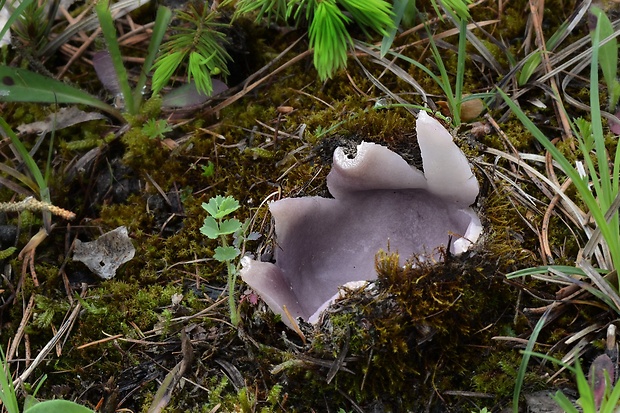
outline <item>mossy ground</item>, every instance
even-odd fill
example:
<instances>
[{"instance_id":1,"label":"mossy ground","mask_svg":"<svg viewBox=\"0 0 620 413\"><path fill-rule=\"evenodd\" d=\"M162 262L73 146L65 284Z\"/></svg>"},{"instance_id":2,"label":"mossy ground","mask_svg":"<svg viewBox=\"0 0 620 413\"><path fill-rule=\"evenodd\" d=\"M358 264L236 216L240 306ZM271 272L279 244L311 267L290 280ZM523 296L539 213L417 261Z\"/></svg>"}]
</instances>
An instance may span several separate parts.
<instances>
[{"instance_id":1,"label":"mossy ground","mask_svg":"<svg viewBox=\"0 0 620 413\"><path fill-rule=\"evenodd\" d=\"M65 281L78 293L82 282L88 284L81 313L59 355L39 367L33 377L49 376L38 396L71 398L108 412L120 407L145 412L166 373L182 359L180 333L184 328L193 346L194 360L167 411L209 412L214 411L352 411L356 405L363 411L470 411L479 406L502 406L510 399L520 358L518 349L491 339L496 336L522 337L530 332L535 320L520 313L522 306L541 306L541 302L505 280L505 273L539 263L539 240L523 216L538 228L543 216L510 201L510 187L494 179L492 170L480 163L476 171L483 189L477 207L485 224L484 238L474 250L441 263L399 267L394 255L384 253L377 256L378 281L373 289L352 293L329 311L318 328L302 325L307 342L283 326L240 281L237 287L242 318L239 330L230 327L228 309L221 296L226 284L225 267L210 259L217 244L198 231L206 214L200 205L214 195L233 195L242 205L237 218L254 218L254 230L263 234L262 240L247 244L248 251L262 251L271 244L269 217L262 201L275 192L280 196L326 195L325 179L334 147L366 140L381 143L402 154L410 163L419 166L413 116L403 108L373 109L374 99L382 95L352 59L347 70L320 84L309 58L292 66L219 113L199 111L167 136L179 143L172 149L144 135L140 126L149 119L163 117L157 99L147 102L141 114L131 119L129 129L113 139L116 126L97 121L57 132L50 194L54 203L77 212L78 218L71 226L61 223L37 250L35 266L41 286L37 288L26 274L21 294L1 310L3 346L16 332L23 315L22 301L34 294L36 306L26 332L34 355L51 337L69 309ZM68 260L72 239L91 240L121 224L127 227L138 253L112 280L98 280L82 264ZM239 27L249 58L246 76L285 48L291 37L241 22ZM518 39L508 47L517 57L525 26L525 1L509 2L496 29L504 38ZM21 104L4 106L3 116L15 126L46 117L54 108ZM458 142L472 159L485 160L483 145L504 149L504 144L495 134L471 139L464 125ZM538 152L535 144L519 123L511 119L501 126L512 144L520 151ZM42 223L36 213L4 216L4 223L20 225L19 246L23 246ZM554 217L550 237L552 244L562 246L567 262L577 253L573 234ZM394 93L410 93L409 87L362 56L361 62ZM467 93L493 88L477 66L468 61L465 82ZM95 157L78 169L70 165L88 151L70 143L103 138ZM557 341L577 327L569 325L577 310L569 308L549 337ZM442 94L425 73L411 65L407 70L429 93ZM405 53L434 67L425 44L408 47ZM474 8L474 20L497 18L496 5ZM6 281L16 285L22 263L15 258L4 261L15 271ZM527 376L526 385L533 389L544 386L540 370ZM555 290L540 282L527 287L546 298ZM456 57L447 52L444 62L451 73L455 73ZM550 12L549 33L564 17ZM116 334L119 338L81 349L84 345ZM293 106L294 112L281 116L277 106ZM202 170L212 161L215 174L205 177ZM495 46L496 60L506 63L506 56ZM525 184L528 191L542 198L534 184ZM211 306L211 310L195 319L187 317ZM416 33L396 44L421 40ZM14 193L3 189L2 200L10 200ZM267 125L289 134L277 137ZM560 7L557 2L545 2L550 11ZM24 136L25 143L31 147L35 137ZM73 73L83 74L85 66L77 66ZM446 21L431 29L450 28ZM48 153L45 142L37 153ZM289 55L304 51L302 44Z\"/></svg>"}]
</instances>

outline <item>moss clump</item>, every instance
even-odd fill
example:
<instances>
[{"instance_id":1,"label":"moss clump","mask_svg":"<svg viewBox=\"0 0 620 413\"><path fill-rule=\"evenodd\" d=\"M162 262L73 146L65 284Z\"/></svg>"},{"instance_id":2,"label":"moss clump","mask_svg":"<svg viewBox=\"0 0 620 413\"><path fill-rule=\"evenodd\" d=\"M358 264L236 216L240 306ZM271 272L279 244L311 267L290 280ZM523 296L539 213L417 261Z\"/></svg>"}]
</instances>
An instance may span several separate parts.
<instances>
[{"instance_id":1,"label":"moss clump","mask_svg":"<svg viewBox=\"0 0 620 413\"><path fill-rule=\"evenodd\" d=\"M490 260L481 247L462 257L447 257L445 262L434 263L413 258L410 264L402 268L397 254L381 253L377 256L378 281L376 286L359 291L352 292L329 309L319 327L308 335L312 340L306 354L316 360L330 360L327 364L290 362L286 372L288 379L284 390L289 393L291 406L302 411L328 398L330 406L347 405L347 399L341 395L346 394L362 406L381 405L385 411L420 411L434 399L433 388L473 391L475 385L472 381L472 375L480 364L480 348L510 360L514 351L490 346L490 337L504 326L512 324L511 317L506 314L506 304L516 297L500 275L490 275L497 271L497 260ZM438 408L456 408L461 400L431 402ZM507 395L508 389L499 383L494 387L502 392L494 393L498 400ZM326 385L326 376L331 382ZM299 361L306 359L293 357Z\"/></svg>"}]
</instances>

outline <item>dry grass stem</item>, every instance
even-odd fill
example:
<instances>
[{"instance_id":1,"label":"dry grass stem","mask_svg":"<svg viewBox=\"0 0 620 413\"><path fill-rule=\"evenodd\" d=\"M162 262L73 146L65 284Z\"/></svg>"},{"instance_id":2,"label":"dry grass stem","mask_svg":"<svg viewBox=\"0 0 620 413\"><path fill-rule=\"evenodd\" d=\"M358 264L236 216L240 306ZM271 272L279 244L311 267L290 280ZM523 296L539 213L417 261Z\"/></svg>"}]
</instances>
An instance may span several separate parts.
<instances>
[{"instance_id":1,"label":"dry grass stem","mask_svg":"<svg viewBox=\"0 0 620 413\"><path fill-rule=\"evenodd\" d=\"M53 214L61 217L67 220L71 220L75 218L75 213L42 201L40 201L32 197L28 197L22 201L16 202L0 202L0 212L12 212L35 211L48 211Z\"/></svg>"},{"instance_id":2,"label":"dry grass stem","mask_svg":"<svg viewBox=\"0 0 620 413\"><path fill-rule=\"evenodd\" d=\"M68 317L58 330L57 334L42 348L37 356L32 363L13 383L15 387L17 387L27 380L32 373L47 356L51 350L55 348L57 343L67 334L68 334L78 317L82 307L80 303L78 302ZM84 293L86 289L86 285L84 283L82 291Z\"/></svg>"}]
</instances>

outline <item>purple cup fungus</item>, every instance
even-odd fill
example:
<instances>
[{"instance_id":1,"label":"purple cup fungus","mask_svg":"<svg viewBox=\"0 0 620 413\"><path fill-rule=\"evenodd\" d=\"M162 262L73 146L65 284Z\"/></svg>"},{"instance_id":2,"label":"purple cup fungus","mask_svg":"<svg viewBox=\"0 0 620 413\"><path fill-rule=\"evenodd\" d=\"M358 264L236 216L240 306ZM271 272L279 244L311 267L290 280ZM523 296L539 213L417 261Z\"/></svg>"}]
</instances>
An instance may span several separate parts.
<instances>
[{"instance_id":1,"label":"purple cup fungus","mask_svg":"<svg viewBox=\"0 0 620 413\"><path fill-rule=\"evenodd\" d=\"M376 279L375 256L380 249L398 252L404 265L404 259L415 254L430 254L438 256L438 249L450 245L450 253L457 254L466 251L478 238L482 230L479 218L470 206L474 203L479 191L478 183L465 156L454 143L451 134L437 121L421 110L416 123L417 135L423 161L424 173L407 163L401 156L378 144L362 142L357 148L357 154L351 160L340 147L335 150L332 169L327 178L328 189L334 198L313 197L287 198L268 204L275 222L276 242L275 263L261 262L243 257L241 277L289 327L293 326L286 314L314 323L318 321L319 314L338 297L340 287L346 285L359 285L359 281Z\"/></svg>"}]
</instances>

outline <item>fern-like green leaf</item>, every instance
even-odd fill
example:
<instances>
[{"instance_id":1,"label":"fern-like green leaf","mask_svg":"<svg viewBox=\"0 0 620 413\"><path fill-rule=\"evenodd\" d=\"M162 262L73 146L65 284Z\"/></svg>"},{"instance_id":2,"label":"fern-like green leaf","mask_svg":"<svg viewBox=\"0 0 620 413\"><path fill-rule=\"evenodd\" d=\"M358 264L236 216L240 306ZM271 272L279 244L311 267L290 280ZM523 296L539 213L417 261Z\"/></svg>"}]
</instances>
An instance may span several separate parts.
<instances>
[{"instance_id":1,"label":"fern-like green leaf","mask_svg":"<svg viewBox=\"0 0 620 413\"><path fill-rule=\"evenodd\" d=\"M473 2L470 0L443 0L442 3L443 5L448 11L462 20L467 20L471 18L468 7L467 6ZM436 4L436 1L433 1L433 4Z\"/></svg>"}]
</instances>

